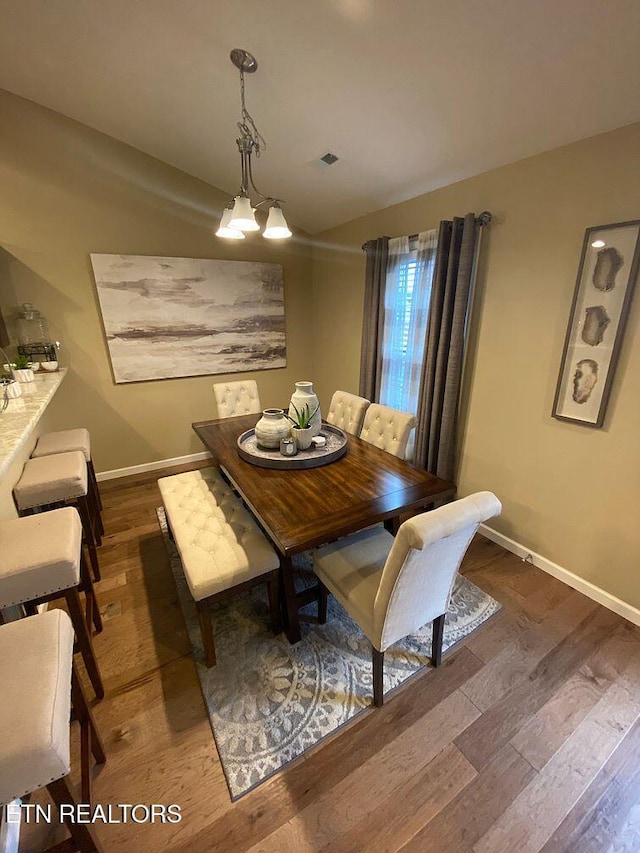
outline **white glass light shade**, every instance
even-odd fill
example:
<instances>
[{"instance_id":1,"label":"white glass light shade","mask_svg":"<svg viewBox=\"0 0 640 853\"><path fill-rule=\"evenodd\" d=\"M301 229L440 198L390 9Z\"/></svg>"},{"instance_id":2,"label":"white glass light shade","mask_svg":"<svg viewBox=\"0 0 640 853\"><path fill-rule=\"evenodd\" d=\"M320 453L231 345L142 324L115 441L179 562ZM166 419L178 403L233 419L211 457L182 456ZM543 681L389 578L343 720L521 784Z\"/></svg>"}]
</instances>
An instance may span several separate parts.
<instances>
[{"instance_id":1,"label":"white glass light shade","mask_svg":"<svg viewBox=\"0 0 640 853\"><path fill-rule=\"evenodd\" d=\"M288 227L287 223L281 208L278 206L271 206L263 236L268 239L284 239L292 236L292 233Z\"/></svg>"},{"instance_id":2,"label":"white glass light shade","mask_svg":"<svg viewBox=\"0 0 640 853\"><path fill-rule=\"evenodd\" d=\"M231 239L244 239L245 237L244 233L239 230L230 228L229 223L231 219L232 210L227 207L224 211L217 231L215 232L216 236Z\"/></svg>"},{"instance_id":3,"label":"white glass light shade","mask_svg":"<svg viewBox=\"0 0 640 853\"><path fill-rule=\"evenodd\" d=\"M234 200L233 208L230 221L227 227L242 231L257 231L260 227L256 221L254 211L251 206L249 198L245 196L237 196Z\"/></svg>"}]
</instances>

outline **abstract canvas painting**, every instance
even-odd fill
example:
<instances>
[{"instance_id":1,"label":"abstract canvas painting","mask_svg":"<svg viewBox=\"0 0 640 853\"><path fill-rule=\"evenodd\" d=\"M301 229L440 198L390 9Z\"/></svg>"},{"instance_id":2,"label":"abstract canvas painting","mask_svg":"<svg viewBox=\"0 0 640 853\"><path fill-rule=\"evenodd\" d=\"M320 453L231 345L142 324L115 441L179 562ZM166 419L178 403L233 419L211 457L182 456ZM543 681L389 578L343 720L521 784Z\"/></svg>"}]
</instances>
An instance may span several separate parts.
<instances>
[{"instance_id":1,"label":"abstract canvas painting","mask_svg":"<svg viewBox=\"0 0 640 853\"><path fill-rule=\"evenodd\" d=\"M91 259L115 383L122 383L210 374L217 374L286 367L286 354L283 273L281 264L127 255L92 254Z\"/></svg>"}]
</instances>

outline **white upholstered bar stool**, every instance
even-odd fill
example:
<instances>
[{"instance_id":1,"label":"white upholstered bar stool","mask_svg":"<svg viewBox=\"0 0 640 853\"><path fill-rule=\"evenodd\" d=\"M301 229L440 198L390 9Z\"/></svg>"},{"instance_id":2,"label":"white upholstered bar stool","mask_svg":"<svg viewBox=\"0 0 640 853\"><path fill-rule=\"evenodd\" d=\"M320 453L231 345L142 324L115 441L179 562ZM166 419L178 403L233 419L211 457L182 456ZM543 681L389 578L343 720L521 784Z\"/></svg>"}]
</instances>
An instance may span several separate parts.
<instances>
[{"instance_id":1,"label":"white upholstered bar stool","mask_svg":"<svg viewBox=\"0 0 640 853\"><path fill-rule=\"evenodd\" d=\"M415 416L377 403L372 403L366 411L362 428L360 438L400 458L404 459L411 430L416 426L417 420Z\"/></svg>"},{"instance_id":2,"label":"white upholstered bar stool","mask_svg":"<svg viewBox=\"0 0 640 853\"><path fill-rule=\"evenodd\" d=\"M45 433L40 436L32 453L32 458L73 451L80 451L84 454L87 466L88 474L89 493L98 513L99 533L104 534L101 515L102 504L91 454L91 444L89 431L85 427Z\"/></svg>"},{"instance_id":3,"label":"white upholstered bar stool","mask_svg":"<svg viewBox=\"0 0 640 853\"><path fill-rule=\"evenodd\" d=\"M64 598L68 609L86 669L98 698L104 697L104 689L91 638L93 626L97 632L102 631L102 624L90 574L82 550L82 526L77 510L71 506L0 522L0 610L13 605L23 605L27 613L35 613L38 604ZM86 609L84 614L79 594L82 590L85 595Z\"/></svg>"},{"instance_id":4,"label":"white upholstered bar stool","mask_svg":"<svg viewBox=\"0 0 640 853\"><path fill-rule=\"evenodd\" d=\"M58 505L67 505L76 506L82 523L84 540L88 550L95 581L101 580L96 547L98 533L96 515L88 496L88 472L84 454L80 451L72 451L44 456L27 460L20 478L13 488L13 496L19 516L26 516L42 510L52 509Z\"/></svg>"},{"instance_id":5,"label":"white upholstered bar stool","mask_svg":"<svg viewBox=\"0 0 640 853\"><path fill-rule=\"evenodd\" d=\"M0 677L3 699L0 706L0 805L14 801L45 786L58 809L64 804L75 806L77 802L70 776L70 720L71 704L81 727L82 801L90 804L90 751L98 763L103 763L106 759L91 713L73 665L73 630L68 616L62 610L53 610L0 627ZM89 824L72 822L67 817L65 821L75 847L64 847L88 853L102 850Z\"/></svg>"},{"instance_id":6,"label":"white upholstered bar stool","mask_svg":"<svg viewBox=\"0 0 640 853\"><path fill-rule=\"evenodd\" d=\"M219 418L224 418L253 413L261 413L262 409L256 381L251 379L231 382L221 383L215 383L213 387Z\"/></svg>"},{"instance_id":7,"label":"white upholstered bar stool","mask_svg":"<svg viewBox=\"0 0 640 853\"><path fill-rule=\"evenodd\" d=\"M338 390L333 395L330 404L329 411L326 418L327 422L336 426L348 433L359 436L360 434L365 414L370 405L370 400L347 392Z\"/></svg>"}]
</instances>

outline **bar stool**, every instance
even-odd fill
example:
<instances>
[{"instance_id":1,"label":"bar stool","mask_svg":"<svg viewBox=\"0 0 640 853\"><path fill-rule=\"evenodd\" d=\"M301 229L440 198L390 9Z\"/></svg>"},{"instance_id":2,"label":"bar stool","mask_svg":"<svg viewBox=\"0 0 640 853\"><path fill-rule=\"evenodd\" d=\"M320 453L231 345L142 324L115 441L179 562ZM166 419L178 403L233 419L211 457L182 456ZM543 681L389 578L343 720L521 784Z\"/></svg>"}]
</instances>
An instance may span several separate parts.
<instances>
[{"instance_id":1,"label":"bar stool","mask_svg":"<svg viewBox=\"0 0 640 853\"><path fill-rule=\"evenodd\" d=\"M92 503L88 497L88 475L85 457L81 451L71 451L27 460L20 478L12 490L19 516L25 516L44 509L49 509L57 505L68 505L75 506L79 513L94 575L94 580L100 581L100 574L96 546L99 539L99 529Z\"/></svg>"},{"instance_id":2,"label":"bar stool","mask_svg":"<svg viewBox=\"0 0 640 853\"><path fill-rule=\"evenodd\" d=\"M91 454L90 433L85 427L67 430L45 433L40 436L31 455L33 458L66 452L77 451L83 452L87 465L90 496L95 503L97 509L100 514L103 508ZM101 515L99 515L100 527L100 534L104 535Z\"/></svg>"},{"instance_id":3,"label":"bar stool","mask_svg":"<svg viewBox=\"0 0 640 853\"><path fill-rule=\"evenodd\" d=\"M0 738L0 804L9 803L45 786L58 809L64 804L77 805L70 776L70 712L72 707L81 729L81 748L82 802L91 803L90 774L90 751L98 764L106 761L105 752L73 664L73 630L68 616L62 610L54 610L14 622L0 628L0 680L4 698L0 705L0 730L8 736ZM90 824L76 823L65 815L64 819L77 851L101 853L102 849Z\"/></svg>"},{"instance_id":4,"label":"bar stool","mask_svg":"<svg viewBox=\"0 0 640 853\"><path fill-rule=\"evenodd\" d=\"M104 688L91 637L92 625L99 633L102 629L102 623L90 575L82 551L82 526L77 510L71 506L0 522L0 609L13 605L23 605L28 614L35 613L38 604L62 598L65 599L86 669L98 698L104 697ZM84 615L78 591L85 592L86 610Z\"/></svg>"}]
</instances>

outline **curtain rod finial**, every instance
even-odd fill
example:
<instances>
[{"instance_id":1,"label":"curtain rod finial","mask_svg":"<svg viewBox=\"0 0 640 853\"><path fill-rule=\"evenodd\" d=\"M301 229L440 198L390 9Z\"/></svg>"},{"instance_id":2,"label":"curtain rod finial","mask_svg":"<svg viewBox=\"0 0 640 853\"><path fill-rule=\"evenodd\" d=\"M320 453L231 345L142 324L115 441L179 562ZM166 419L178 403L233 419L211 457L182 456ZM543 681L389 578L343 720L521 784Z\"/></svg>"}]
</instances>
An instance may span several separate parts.
<instances>
[{"instance_id":1,"label":"curtain rod finial","mask_svg":"<svg viewBox=\"0 0 640 853\"><path fill-rule=\"evenodd\" d=\"M487 211L482 211L476 219L476 223L481 226L486 226L490 224L493 217L491 212Z\"/></svg>"}]
</instances>

